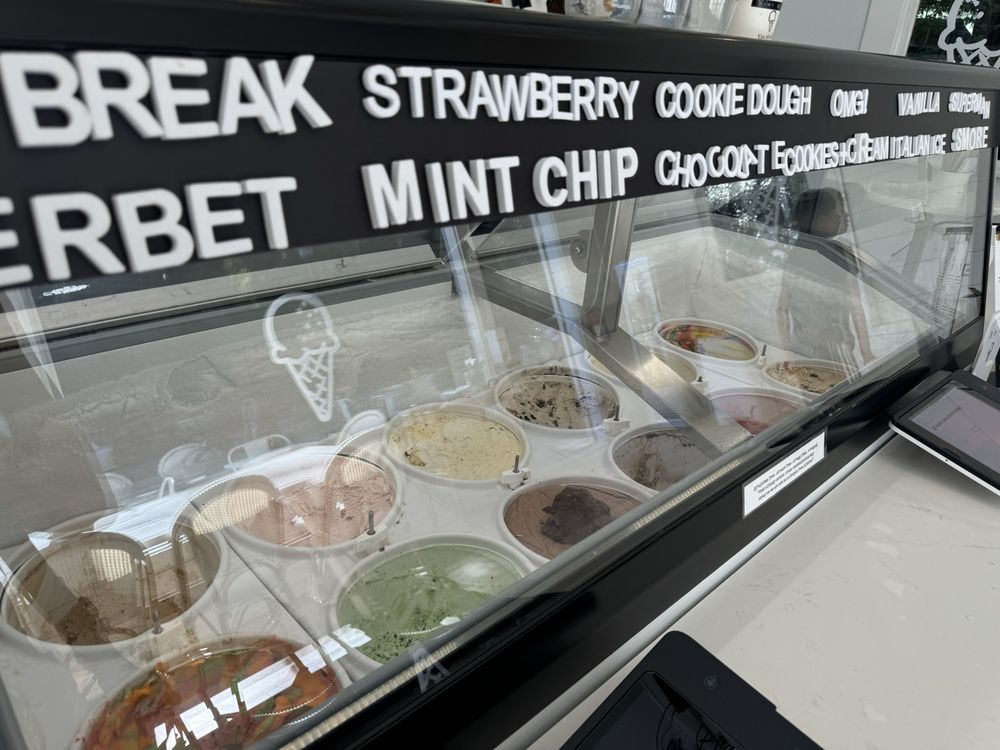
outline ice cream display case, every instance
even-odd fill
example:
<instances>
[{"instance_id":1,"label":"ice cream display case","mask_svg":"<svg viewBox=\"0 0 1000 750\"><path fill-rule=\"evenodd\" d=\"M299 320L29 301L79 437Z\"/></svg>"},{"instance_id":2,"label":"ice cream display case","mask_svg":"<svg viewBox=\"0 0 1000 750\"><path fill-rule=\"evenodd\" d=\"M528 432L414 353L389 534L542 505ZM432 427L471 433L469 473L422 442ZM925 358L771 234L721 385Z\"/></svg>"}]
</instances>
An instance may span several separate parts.
<instances>
[{"instance_id":1,"label":"ice cream display case","mask_svg":"<svg viewBox=\"0 0 1000 750\"><path fill-rule=\"evenodd\" d=\"M981 335L994 164L994 80L984 71L449 3L258 3L46 0L0 11L0 149L0 466L5 518L0 534L0 747L79 750L390 745L420 736L436 746L493 747L851 459L885 420L883 409L925 372L968 360Z\"/></svg>"}]
</instances>

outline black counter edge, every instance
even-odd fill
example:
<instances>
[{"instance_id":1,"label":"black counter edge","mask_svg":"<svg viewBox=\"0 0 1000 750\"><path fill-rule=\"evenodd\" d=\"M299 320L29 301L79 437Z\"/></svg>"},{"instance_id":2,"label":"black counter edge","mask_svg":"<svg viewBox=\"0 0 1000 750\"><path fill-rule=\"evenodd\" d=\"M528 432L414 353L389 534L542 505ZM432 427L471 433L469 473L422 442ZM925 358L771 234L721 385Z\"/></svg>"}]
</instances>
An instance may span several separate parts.
<instances>
[{"instance_id":1,"label":"black counter edge","mask_svg":"<svg viewBox=\"0 0 1000 750\"><path fill-rule=\"evenodd\" d=\"M199 0L35 0L0 4L0 46L116 48L183 51L188 54L292 55L306 53L324 57L539 68L545 67L607 71L715 75L807 79L994 90L998 87L995 70L947 63L911 60L894 56L720 36L556 15L518 12L485 4L398 0Z\"/></svg>"}]
</instances>

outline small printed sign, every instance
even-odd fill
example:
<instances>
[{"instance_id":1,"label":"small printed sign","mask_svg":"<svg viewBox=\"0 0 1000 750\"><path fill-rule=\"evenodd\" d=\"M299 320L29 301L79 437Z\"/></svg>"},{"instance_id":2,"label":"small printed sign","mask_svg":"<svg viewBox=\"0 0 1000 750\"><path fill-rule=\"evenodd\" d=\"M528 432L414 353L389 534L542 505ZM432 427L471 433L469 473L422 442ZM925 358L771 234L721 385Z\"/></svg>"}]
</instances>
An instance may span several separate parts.
<instances>
[{"instance_id":1,"label":"small printed sign","mask_svg":"<svg viewBox=\"0 0 1000 750\"><path fill-rule=\"evenodd\" d=\"M825 457L826 439L826 432L824 431L777 464L744 485L743 490L743 516L747 516L765 503L776 494L821 461Z\"/></svg>"},{"instance_id":2,"label":"small printed sign","mask_svg":"<svg viewBox=\"0 0 1000 750\"><path fill-rule=\"evenodd\" d=\"M972 374L983 380L987 380L993 370L1000 344L1000 315L994 314L986 323L984 327L984 335L972 369Z\"/></svg>"}]
</instances>

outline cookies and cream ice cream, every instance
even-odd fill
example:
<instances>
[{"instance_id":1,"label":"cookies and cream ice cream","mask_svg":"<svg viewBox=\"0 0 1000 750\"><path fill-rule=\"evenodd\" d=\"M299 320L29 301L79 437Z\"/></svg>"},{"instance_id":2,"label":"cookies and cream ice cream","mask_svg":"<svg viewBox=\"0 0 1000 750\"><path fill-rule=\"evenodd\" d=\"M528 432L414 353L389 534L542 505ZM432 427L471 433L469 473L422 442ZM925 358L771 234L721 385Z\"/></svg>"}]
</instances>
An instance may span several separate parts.
<instances>
[{"instance_id":1,"label":"cookies and cream ice cream","mask_svg":"<svg viewBox=\"0 0 1000 750\"><path fill-rule=\"evenodd\" d=\"M681 432L672 428L655 428L625 439L614 447L612 454L613 460L622 472L638 483L658 491L666 488L708 463L709 458Z\"/></svg>"},{"instance_id":2,"label":"cookies and cream ice cream","mask_svg":"<svg viewBox=\"0 0 1000 750\"><path fill-rule=\"evenodd\" d=\"M387 518L395 502L395 489L389 475L374 463L353 456L337 455L328 466L325 483L304 483L281 493L256 514L241 521L238 525L246 532L265 541L292 547L323 547L344 543L363 536Z\"/></svg>"},{"instance_id":3,"label":"cookies and cream ice cream","mask_svg":"<svg viewBox=\"0 0 1000 750\"><path fill-rule=\"evenodd\" d=\"M520 437L503 423L484 414L454 409L411 413L391 428L387 440L389 449L396 458L404 463L433 475L464 480L480 480L497 478L505 471L513 467L516 456L525 456L525 446Z\"/></svg>"},{"instance_id":4,"label":"cookies and cream ice cream","mask_svg":"<svg viewBox=\"0 0 1000 750\"><path fill-rule=\"evenodd\" d=\"M504 523L511 534L523 545L537 554L550 559L600 529L639 504L639 500L624 493L594 485L572 484L553 482L522 491L509 502L503 513Z\"/></svg>"},{"instance_id":5,"label":"cookies and cream ice cream","mask_svg":"<svg viewBox=\"0 0 1000 750\"><path fill-rule=\"evenodd\" d=\"M821 394L825 393L849 377L849 372L834 365L825 365L813 364L805 362L783 361L769 366L766 371L767 375L776 381L813 394Z\"/></svg>"},{"instance_id":6,"label":"cookies and cream ice cream","mask_svg":"<svg viewBox=\"0 0 1000 750\"><path fill-rule=\"evenodd\" d=\"M370 640L359 648L362 654L384 664L442 628L453 624L525 575L521 567L497 552L474 544L442 543L394 554L390 553L383 562L350 584L338 601L337 616L339 624L361 630Z\"/></svg>"},{"instance_id":7,"label":"cookies and cream ice cream","mask_svg":"<svg viewBox=\"0 0 1000 750\"><path fill-rule=\"evenodd\" d=\"M584 429L601 425L605 419L613 416L618 403L616 396L611 390L587 376L559 366L553 366L525 371L501 388L498 395L501 405L516 418L529 423L549 427L567 429Z\"/></svg>"}]
</instances>

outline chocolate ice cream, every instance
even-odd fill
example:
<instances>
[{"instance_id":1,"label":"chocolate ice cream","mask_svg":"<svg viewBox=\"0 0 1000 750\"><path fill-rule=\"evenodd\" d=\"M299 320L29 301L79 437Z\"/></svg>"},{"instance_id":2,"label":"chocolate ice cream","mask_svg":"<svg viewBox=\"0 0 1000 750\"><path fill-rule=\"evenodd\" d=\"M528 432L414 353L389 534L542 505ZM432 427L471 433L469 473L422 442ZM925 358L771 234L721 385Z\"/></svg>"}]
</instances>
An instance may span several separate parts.
<instances>
[{"instance_id":1,"label":"chocolate ice cream","mask_svg":"<svg viewBox=\"0 0 1000 750\"><path fill-rule=\"evenodd\" d=\"M708 463L709 458L681 432L672 428L657 428L634 436L617 445L613 452L613 459L618 467L633 480L645 486L658 491L666 488Z\"/></svg>"},{"instance_id":2,"label":"chocolate ice cream","mask_svg":"<svg viewBox=\"0 0 1000 750\"><path fill-rule=\"evenodd\" d=\"M768 376L779 382L813 394L823 394L849 377L849 373L839 367L814 364L806 362L794 362L782 361L769 366L766 371Z\"/></svg>"},{"instance_id":3,"label":"chocolate ice cream","mask_svg":"<svg viewBox=\"0 0 1000 750\"><path fill-rule=\"evenodd\" d=\"M149 558L155 577L156 600L151 608L147 596L147 579L131 553L105 540L118 536L95 534L68 538L33 556L18 569L4 597L4 617L11 626L30 636L54 643L77 645L106 644L137 636L178 616L202 595L218 569L219 561L217 548L206 539L191 532L184 541L171 539L171 543L182 544L183 572L174 566L176 559L170 544L159 545L160 551Z\"/></svg>"},{"instance_id":4,"label":"chocolate ice cream","mask_svg":"<svg viewBox=\"0 0 1000 750\"><path fill-rule=\"evenodd\" d=\"M641 501L624 493L592 485L571 485L555 482L521 492L507 506L504 512L504 522L510 532L520 543L542 556L550 559L638 505Z\"/></svg>"},{"instance_id":5,"label":"chocolate ice cream","mask_svg":"<svg viewBox=\"0 0 1000 750\"><path fill-rule=\"evenodd\" d=\"M557 494L552 504L543 509L549 516L542 525L542 533L557 542L569 545L575 544L590 534L602 528L612 520L610 509L607 504L597 499L588 491L579 487L567 487Z\"/></svg>"}]
</instances>

